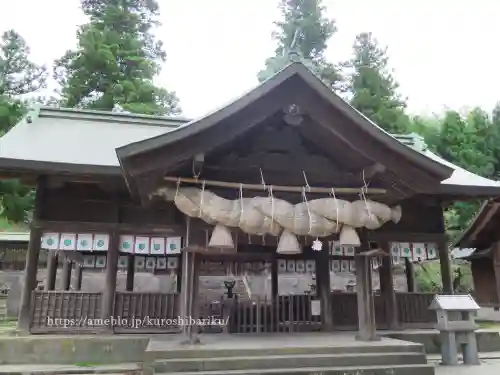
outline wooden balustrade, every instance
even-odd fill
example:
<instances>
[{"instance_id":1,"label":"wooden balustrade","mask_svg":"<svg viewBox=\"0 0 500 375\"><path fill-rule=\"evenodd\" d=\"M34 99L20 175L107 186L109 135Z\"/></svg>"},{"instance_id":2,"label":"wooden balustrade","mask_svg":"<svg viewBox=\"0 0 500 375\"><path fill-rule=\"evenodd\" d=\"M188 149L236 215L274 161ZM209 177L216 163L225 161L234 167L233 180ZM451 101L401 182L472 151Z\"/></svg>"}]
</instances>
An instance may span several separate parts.
<instances>
[{"instance_id":1,"label":"wooden balustrade","mask_svg":"<svg viewBox=\"0 0 500 375\"><path fill-rule=\"evenodd\" d=\"M182 323L179 320L179 294L155 293L123 292L116 292L114 314L117 319L117 323L114 327L114 331L118 333L150 333L175 333L180 331Z\"/></svg>"},{"instance_id":2,"label":"wooden balustrade","mask_svg":"<svg viewBox=\"0 0 500 375\"><path fill-rule=\"evenodd\" d=\"M436 318L434 313L428 309L434 296L434 293L396 293L396 300L399 320L403 328L430 328L434 323ZM357 298L356 293L332 293L331 296L333 319L336 329L345 330L353 330L357 329L358 320L357 305ZM376 294L374 299L375 317L378 329L387 329L386 310L386 306L382 295Z\"/></svg>"},{"instance_id":3,"label":"wooden balustrade","mask_svg":"<svg viewBox=\"0 0 500 375\"><path fill-rule=\"evenodd\" d=\"M30 329L32 333L78 332L101 331L111 324L116 333L175 333L180 331L183 323L179 321L180 298L178 294L126 292L116 292L113 318L106 321L101 318L102 293L91 293L76 291L33 291L32 321ZM225 297L218 301L200 300L198 318L204 319L204 323L199 325L199 332L259 333L318 331L322 328L321 316L313 315L311 304L316 297L311 295L283 295L273 299L255 296L250 299L239 298L229 299ZM399 322L403 328L428 328L435 322L435 314L428 309L434 295L430 293L396 293ZM332 293L330 299L335 330L357 330L357 300L356 293ZM384 297L376 294L374 299L377 328L386 330L387 326Z\"/></svg>"},{"instance_id":4,"label":"wooden balustrade","mask_svg":"<svg viewBox=\"0 0 500 375\"><path fill-rule=\"evenodd\" d=\"M432 293L396 293L396 304L397 302L399 321L402 323L403 327L414 328L429 328L436 322L436 313L428 309L435 295Z\"/></svg>"},{"instance_id":5,"label":"wooden balustrade","mask_svg":"<svg viewBox=\"0 0 500 375\"><path fill-rule=\"evenodd\" d=\"M215 324L200 328L204 332L256 333L317 331L321 329L322 324L320 316L313 316L311 308L311 302L314 297L310 295L289 295L285 296L278 296L275 300L257 296L250 299L240 298L229 299L225 298L220 301L203 301L200 317L206 319L211 317ZM227 321L228 327L217 327L216 323Z\"/></svg>"},{"instance_id":6,"label":"wooden balustrade","mask_svg":"<svg viewBox=\"0 0 500 375\"><path fill-rule=\"evenodd\" d=\"M101 318L102 293L92 293L76 291L33 291L32 298L33 298L31 314L32 317L30 327L30 333L48 333L91 332L103 330L105 322Z\"/></svg>"}]
</instances>

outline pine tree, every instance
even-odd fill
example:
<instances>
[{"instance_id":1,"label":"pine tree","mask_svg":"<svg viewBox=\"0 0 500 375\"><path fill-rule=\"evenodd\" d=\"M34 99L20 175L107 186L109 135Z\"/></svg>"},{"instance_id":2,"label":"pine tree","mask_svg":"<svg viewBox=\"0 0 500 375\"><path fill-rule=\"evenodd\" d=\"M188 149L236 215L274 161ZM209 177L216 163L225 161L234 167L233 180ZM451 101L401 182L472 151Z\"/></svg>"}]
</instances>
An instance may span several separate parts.
<instances>
[{"instance_id":1,"label":"pine tree","mask_svg":"<svg viewBox=\"0 0 500 375\"><path fill-rule=\"evenodd\" d=\"M405 112L405 102L397 93L398 86L388 68L387 48L381 47L371 33L362 33L357 36L353 48L353 56L345 65L350 70L348 88L351 95L351 104L383 129L391 133L399 134L408 132L411 123Z\"/></svg>"},{"instance_id":2,"label":"pine tree","mask_svg":"<svg viewBox=\"0 0 500 375\"><path fill-rule=\"evenodd\" d=\"M272 35L277 44L275 51L275 56L267 59L265 63L265 69L258 73L258 81L264 81L278 72L291 62L289 52L296 52L303 63L323 80L332 89L339 88L342 80L339 69L333 64L326 61L324 54L327 48L327 43L337 30L334 21L329 19L324 15L326 9L322 4L322 0L281 0L279 7L282 15L282 20L274 22L277 29Z\"/></svg>"},{"instance_id":3,"label":"pine tree","mask_svg":"<svg viewBox=\"0 0 500 375\"><path fill-rule=\"evenodd\" d=\"M161 64L165 61L166 55L161 41L156 41L152 29L158 25L157 19L159 8L156 0L81 0L82 11L91 19L89 23L81 27L78 32L78 46L76 50L67 52L56 64L54 74L62 87L63 106L80 107L111 111L117 105L129 112L162 115L180 113L179 102L175 93L154 85L153 78L159 73Z\"/></svg>"},{"instance_id":4,"label":"pine tree","mask_svg":"<svg viewBox=\"0 0 500 375\"><path fill-rule=\"evenodd\" d=\"M493 175L496 179L500 179L500 103L497 103L493 110L491 118L491 122L490 143L489 141L490 146L493 151L494 163L494 168Z\"/></svg>"},{"instance_id":5,"label":"pine tree","mask_svg":"<svg viewBox=\"0 0 500 375\"><path fill-rule=\"evenodd\" d=\"M46 68L33 63L29 58L30 50L25 41L18 33L13 30L9 30L2 35L0 42L0 135L9 130L12 126L16 124L24 112L25 108L24 102L22 96L28 94L33 93L45 86L46 80Z\"/></svg>"},{"instance_id":6,"label":"pine tree","mask_svg":"<svg viewBox=\"0 0 500 375\"><path fill-rule=\"evenodd\" d=\"M17 32L11 30L2 34L0 45L0 136L17 123L26 110L26 101L22 99L23 95L34 93L45 86L46 80L46 68L33 63L29 58L30 50L25 41ZM0 216L10 221L18 222L24 220L28 211L33 208L34 196L32 189L13 179L0 181Z\"/></svg>"}]
</instances>

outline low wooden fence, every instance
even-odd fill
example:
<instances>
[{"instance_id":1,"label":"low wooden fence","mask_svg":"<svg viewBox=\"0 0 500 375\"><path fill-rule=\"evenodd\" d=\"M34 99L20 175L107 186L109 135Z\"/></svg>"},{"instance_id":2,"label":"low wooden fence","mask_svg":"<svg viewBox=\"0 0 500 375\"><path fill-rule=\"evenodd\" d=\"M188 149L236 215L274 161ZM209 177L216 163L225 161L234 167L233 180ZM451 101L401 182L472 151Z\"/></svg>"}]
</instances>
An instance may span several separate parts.
<instances>
[{"instance_id":1,"label":"low wooden fence","mask_svg":"<svg viewBox=\"0 0 500 375\"><path fill-rule=\"evenodd\" d=\"M102 293L94 293L74 291L33 291L32 298L32 317L30 327L30 333L45 333L90 332L99 331L104 328L104 323L101 318Z\"/></svg>"},{"instance_id":2,"label":"low wooden fence","mask_svg":"<svg viewBox=\"0 0 500 375\"><path fill-rule=\"evenodd\" d=\"M236 299L234 308L229 316L229 331L235 333L260 333L293 332L320 331L322 324L320 315L313 315L311 304L314 297L310 295L289 295L287 296L279 296L273 300L258 297L251 300Z\"/></svg>"},{"instance_id":3,"label":"low wooden fence","mask_svg":"<svg viewBox=\"0 0 500 375\"><path fill-rule=\"evenodd\" d=\"M179 325L177 321L178 301L178 296L174 294L120 292L116 293L113 317L102 318L101 313L102 293L92 293L77 291L34 291L32 295L32 316L30 328L30 333L71 333L100 332L105 329L112 329L116 332L123 333L147 332L160 333L179 332Z\"/></svg>"},{"instance_id":4,"label":"low wooden fence","mask_svg":"<svg viewBox=\"0 0 500 375\"><path fill-rule=\"evenodd\" d=\"M114 315L117 319L117 324L114 325L114 331L118 333L129 333L133 332L142 333L174 333L179 332L183 323L180 321L179 312L179 294L155 293L117 292L115 300Z\"/></svg>"},{"instance_id":5,"label":"low wooden fence","mask_svg":"<svg viewBox=\"0 0 500 375\"><path fill-rule=\"evenodd\" d=\"M435 312L428 310L434 296L434 293L396 293L396 300L399 322L402 328L429 328L435 323L436 319ZM357 297L356 293L332 293L331 297L333 320L335 328L341 330L356 330L358 325L357 302ZM374 300L375 318L378 329L387 329L388 326L385 301L383 296L375 293Z\"/></svg>"},{"instance_id":6,"label":"low wooden fence","mask_svg":"<svg viewBox=\"0 0 500 375\"><path fill-rule=\"evenodd\" d=\"M170 333L179 332L184 323L179 316L180 301L179 294L124 292L116 292L113 319L103 320L101 314L102 293L91 293L75 291L33 291L31 333L78 332L101 331L111 325L115 333ZM199 318L205 321L199 328L201 332L259 333L320 331L322 327L321 317L313 310L315 295L286 295L272 299L255 297L251 299L237 298L231 299L223 298L218 301L200 301ZM435 321L435 314L428 310L434 294L426 293L396 293L396 299L399 321L403 328L429 328ZM356 330L358 324L357 301L356 293L331 293L331 299L334 328L338 330ZM385 330L387 326L384 296L376 294L374 299L377 328Z\"/></svg>"}]
</instances>

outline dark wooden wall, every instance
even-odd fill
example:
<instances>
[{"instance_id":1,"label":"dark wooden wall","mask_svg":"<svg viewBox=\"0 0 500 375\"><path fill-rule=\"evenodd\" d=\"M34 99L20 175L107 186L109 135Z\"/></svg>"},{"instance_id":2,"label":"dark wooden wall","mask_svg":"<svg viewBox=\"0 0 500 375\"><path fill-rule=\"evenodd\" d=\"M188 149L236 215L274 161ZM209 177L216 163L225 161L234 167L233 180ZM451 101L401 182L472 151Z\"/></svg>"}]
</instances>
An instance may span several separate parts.
<instances>
[{"instance_id":1,"label":"dark wooden wall","mask_svg":"<svg viewBox=\"0 0 500 375\"><path fill-rule=\"evenodd\" d=\"M499 305L498 295L496 286L494 268L492 259L488 258L480 258L471 260L471 268L473 277L475 296L478 303L483 306Z\"/></svg>"},{"instance_id":2,"label":"dark wooden wall","mask_svg":"<svg viewBox=\"0 0 500 375\"><path fill-rule=\"evenodd\" d=\"M139 202L132 201L125 187L120 185L108 188L102 187L97 184L85 183L66 183L59 187L46 189L40 219L46 221L54 221L110 223L116 221L117 216L120 223L143 226L156 224L164 226L182 224L184 218L171 202L157 201L146 207L141 207Z\"/></svg>"}]
</instances>

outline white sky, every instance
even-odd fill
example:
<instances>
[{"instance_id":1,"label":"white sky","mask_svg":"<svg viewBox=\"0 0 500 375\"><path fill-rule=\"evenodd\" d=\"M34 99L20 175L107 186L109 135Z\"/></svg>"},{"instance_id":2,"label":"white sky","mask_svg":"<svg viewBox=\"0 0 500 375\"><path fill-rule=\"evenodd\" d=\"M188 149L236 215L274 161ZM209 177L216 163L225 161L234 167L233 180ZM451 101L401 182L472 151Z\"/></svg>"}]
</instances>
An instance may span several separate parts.
<instances>
[{"instance_id":1,"label":"white sky","mask_svg":"<svg viewBox=\"0 0 500 375\"><path fill-rule=\"evenodd\" d=\"M414 113L440 112L446 107L461 109L478 105L490 110L500 98L500 72L497 68L499 56L498 47L500 3L492 0L324 0L329 15L336 19L339 31L331 41L327 55L331 61L345 59L349 56L355 35L360 32L371 31L384 44L388 46L391 65L401 86L400 92L407 97L410 110ZM278 17L277 0L159 0L163 25L156 33L165 43L168 60L157 83L177 92L185 117L198 117L224 104L257 84L256 73L263 67L264 59L272 54L275 45L270 37L273 27L272 22ZM86 22L78 7L79 0L0 0L2 4L0 16L0 32L13 28L23 35L32 48L32 57L35 61L49 65L65 51L75 46L77 25Z\"/></svg>"}]
</instances>

